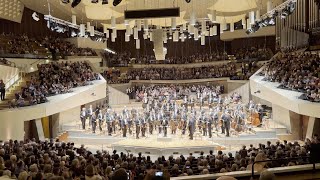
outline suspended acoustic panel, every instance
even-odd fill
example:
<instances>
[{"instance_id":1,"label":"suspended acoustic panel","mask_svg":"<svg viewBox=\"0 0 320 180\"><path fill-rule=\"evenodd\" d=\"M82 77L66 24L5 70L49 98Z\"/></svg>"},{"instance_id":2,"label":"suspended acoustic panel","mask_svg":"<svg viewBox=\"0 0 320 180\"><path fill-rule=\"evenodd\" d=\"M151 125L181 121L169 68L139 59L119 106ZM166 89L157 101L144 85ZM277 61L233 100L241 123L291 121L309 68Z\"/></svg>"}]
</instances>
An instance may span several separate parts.
<instances>
[{"instance_id":1,"label":"suspended acoustic panel","mask_svg":"<svg viewBox=\"0 0 320 180\"><path fill-rule=\"evenodd\" d=\"M163 49L164 45L163 44L163 36L164 38L163 30L161 29L154 29L152 33L154 45L154 49L156 60L163 60L165 59L165 55Z\"/></svg>"}]
</instances>

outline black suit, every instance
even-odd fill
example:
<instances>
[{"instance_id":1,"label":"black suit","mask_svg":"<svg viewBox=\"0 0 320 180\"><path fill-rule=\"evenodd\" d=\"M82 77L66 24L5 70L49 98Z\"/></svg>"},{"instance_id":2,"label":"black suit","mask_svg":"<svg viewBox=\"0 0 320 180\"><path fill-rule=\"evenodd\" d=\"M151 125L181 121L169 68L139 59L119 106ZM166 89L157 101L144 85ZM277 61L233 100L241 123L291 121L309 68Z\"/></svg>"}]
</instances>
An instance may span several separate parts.
<instances>
[{"instance_id":1,"label":"black suit","mask_svg":"<svg viewBox=\"0 0 320 180\"><path fill-rule=\"evenodd\" d=\"M167 135L167 131L168 121L166 120L162 120L161 123L161 125L163 129L164 133L164 137L168 136Z\"/></svg>"},{"instance_id":2,"label":"black suit","mask_svg":"<svg viewBox=\"0 0 320 180\"><path fill-rule=\"evenodd\" d=\"M230 135L229 136L231 122L231 118L230 114L224 113L226 114L223 114L221 119L223 120L222 134L224 134L226 130L226 135L228 138Z\"/></svg>"},{"instance_id":3,"label":"black suit","mask_svg":"<svg viewBox=\"0 0 320 180\"><path fill-rule=\"evenodd\" d=\"M193 118L191 121L190 119L188 126L189 130L189 134L190 140L193 140L193 136L195 129L195 121Z\"/></svg>"}]
</instances>

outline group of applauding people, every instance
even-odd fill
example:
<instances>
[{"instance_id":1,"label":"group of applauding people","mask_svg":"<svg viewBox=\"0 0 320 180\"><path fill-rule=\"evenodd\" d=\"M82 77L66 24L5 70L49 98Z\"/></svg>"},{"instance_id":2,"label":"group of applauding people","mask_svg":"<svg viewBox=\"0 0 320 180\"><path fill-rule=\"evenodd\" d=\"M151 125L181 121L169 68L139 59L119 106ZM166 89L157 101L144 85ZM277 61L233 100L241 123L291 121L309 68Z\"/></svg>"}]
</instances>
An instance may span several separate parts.
<instances>
[{"instance_id":1,"label":"group of applauding people","mask_svg":"<svg viewBox=\"0 0 320 180\"><path fill-rule=\"evenodd\" d=\"M201 84L197 85L195 84L191 85L187 84L174 84L168 85L164 84L166 85L147 85L137 86L128 87L126 91L126 92L130 99L135 99L138 101L145 101L149 99L158 98L169 96L171 100L172 99L174 98L175 100L182 99L186 96L188 96L193 93L196 93L198 98L199 97L206 98L206 96L211 99L216 96L222 94L224 91L224 87L223 85L219 85L205 84L206 85Z\"/></svg>"},{"instance_id":2,"label":"group of applauding people","mask_svg":"<svg viewBox=\"0 0 320 180\"><path fill-rule=\"evenodd\" d=\"M318 54L314 54L310 52L293 53L289 52L280 54L277 58L273 60L268 64L263 73L266 81L276 82L280 83L279 88L302 92L304 94L300 97L303 99L315 102L320 102L320 59Z\"/></svg>"},{"instance_id":3,"label":"group of applauding people","mask_svg":"<svg viewBox=\"0 0 320 180\"><path fill-rule=\"evenodd\" d=\"M47 102L47 97L50 96L71 92L73 88L81 86L89 85L90 81L97 80L101 77L96 73L92 72L91 68L88 63L84 62L53 62L51 63L38 65L38 76L31 76L30 81L27 82L27 86L22 88L22 91L15 94L15 98L9 102L10 107L21 107L31 105L39 104Z\"/></svg>"},{"instance_id":4,"label":"group of applauding people","mask_svg":"<svg viewBox=\"0 0 320 180\"><path fill-rule=\"evenodd\" d=\"M47 36L43 37L30 37L25 34L1 33L0 35L0 39L2 39L5 44L0 44L0 54L28 54L37 55L41 54L46 55L51 52L56 53L64 57L65 56L97 56L96 52L90 48L78 48L73 44L58 37L51 37Z\"/></svg>"},{"instance_id":5,"label":"group of applauding people","mask_svg":"<svg viewBox=\"0 0 320 180\"><path fill-rule=\"evenodd\" d=\"M201 151L198 155L192 154L175 157L171 156L168 157L162 156L153 161L149 155L145 155L141 153L135 154L130 154L114 151L113 152L101 151L91 152L83 145L77 146L72 142L64 142L49 140L41 141L31 140L27 139L23 141L11 140L4 142L0 140L0 179L17 179L21 180L42 179L52 180L61 179L81 179L122 180L126 179L133 180L139 180L168 179L171 177L188 176L204 174L223 173L239 171L251 171L254 162L254 170L259 172L262 177L268 174L264 170L268 168L282 167L309 164L315 162L319 162L319 156L316 150L319 148L319 137L315 134L311 139L307 139L305 143L291 142L286 141L273 143L269 142L255 146L251 144L249 147L244 146L236 151L235 154L226 152L220 150L215 153L213 151L205 152ZM258 162L256 161L275 160L267 162Z\"/></svg>"},{"instance_id":6,"label":"group of applauding people","mask_svg":"<svg viewBox=\"0 0 320 180\"><path fill-rule=\"evenodd\" d=\"M214 65L198 67L186 68L174 68L176 67L170 68L165 67L159 68L151 68L153 67L147 68L138 68L130 69L127 71L125 79L129 80L127 81L134 80L174 80L193 79L216 78L227 77L231 77L237 75L236 70L236 65L233 63L227 63L229 64L218 65Z\"/></svg>"},{"instance_id":7,"label":"group of applauding people","mask_svg":"<svg viewBox=\"0 0 320 180\"><path fill-rule=\"evenodd\" d=\"M218 61L229 60L228 52L223 51L216 51L208 53L209 52L199 52L193 55L179 56L168 57L161 61L157 60L154 55L141 55L137 57L132 57L130 52L125 51L120 53L114 54L107 52L103 52L102 56L103 55L109 67L115 67L128 66L131 64L187 64L192 63L213 62ZM246 48L237 49L231 53L237 60L248 60L252 59L261 60L269 60L273 55L272 49L267 48L250 47Z\"/></svg>"}]
</instances>

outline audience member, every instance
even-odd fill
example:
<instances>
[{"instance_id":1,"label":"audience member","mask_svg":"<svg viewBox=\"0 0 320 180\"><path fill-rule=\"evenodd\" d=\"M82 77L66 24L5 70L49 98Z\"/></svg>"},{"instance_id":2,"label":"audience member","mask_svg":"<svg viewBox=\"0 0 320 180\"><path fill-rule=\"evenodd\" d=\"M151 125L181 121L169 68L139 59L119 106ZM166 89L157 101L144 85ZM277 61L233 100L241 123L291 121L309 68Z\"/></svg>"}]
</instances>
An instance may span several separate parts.
<instances>
[{"instance_id":1,"label":"audience member","mask_svg":"<svg viewBox=\"0 0 320 180\"><path fill-rule=\"evenodd\" d=\"M3 80L0 80L0 97L1 101L4 101L5 99L5 93L6 91L5 86L5 82L4 84Z\"/></svg>"}]
</instances>

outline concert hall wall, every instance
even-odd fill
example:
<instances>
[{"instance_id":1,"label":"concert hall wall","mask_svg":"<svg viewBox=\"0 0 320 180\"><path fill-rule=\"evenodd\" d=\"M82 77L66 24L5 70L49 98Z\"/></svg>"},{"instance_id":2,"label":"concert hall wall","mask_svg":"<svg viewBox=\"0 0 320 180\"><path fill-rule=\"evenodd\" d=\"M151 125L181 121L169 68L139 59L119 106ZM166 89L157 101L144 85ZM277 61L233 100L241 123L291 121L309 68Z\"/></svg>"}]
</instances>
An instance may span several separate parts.
<instances>
[{"instance_id":1,"label":"concert hall wall","mask_svg":"<svg viewBox=\"0 0 320 180\"><path fill-rule=\"evenodd\" d=\"M235 39L231 41L231 51L234 52L238 49L242 48L257 47L263 48L265 46L266 48L270 48L274 53L275 51L275 45L276 41L275 40L275 36L265 36L261 37L257 37L247 38Z\"/></svg>"},{"instance_id":2,"label":"concert hall wall","mask_svg":"<svg viewBox=\"0 0 320 180\"><path fill-rule=\"evenodd\" d=\"M0 33L8 33L21 34L25 34L31 37L53 36L66 37L67 37L67 33L63 34L54 32L47 28L47 23L44 19L44 15L39 13L37 13L39 16L40 20L38 21L33 20L32 15L34 11L28 8L25 8L23 14L22 18L21 23L18 23L11 21L3 19L0 19Z\"/></svg>"}]
</instances>

